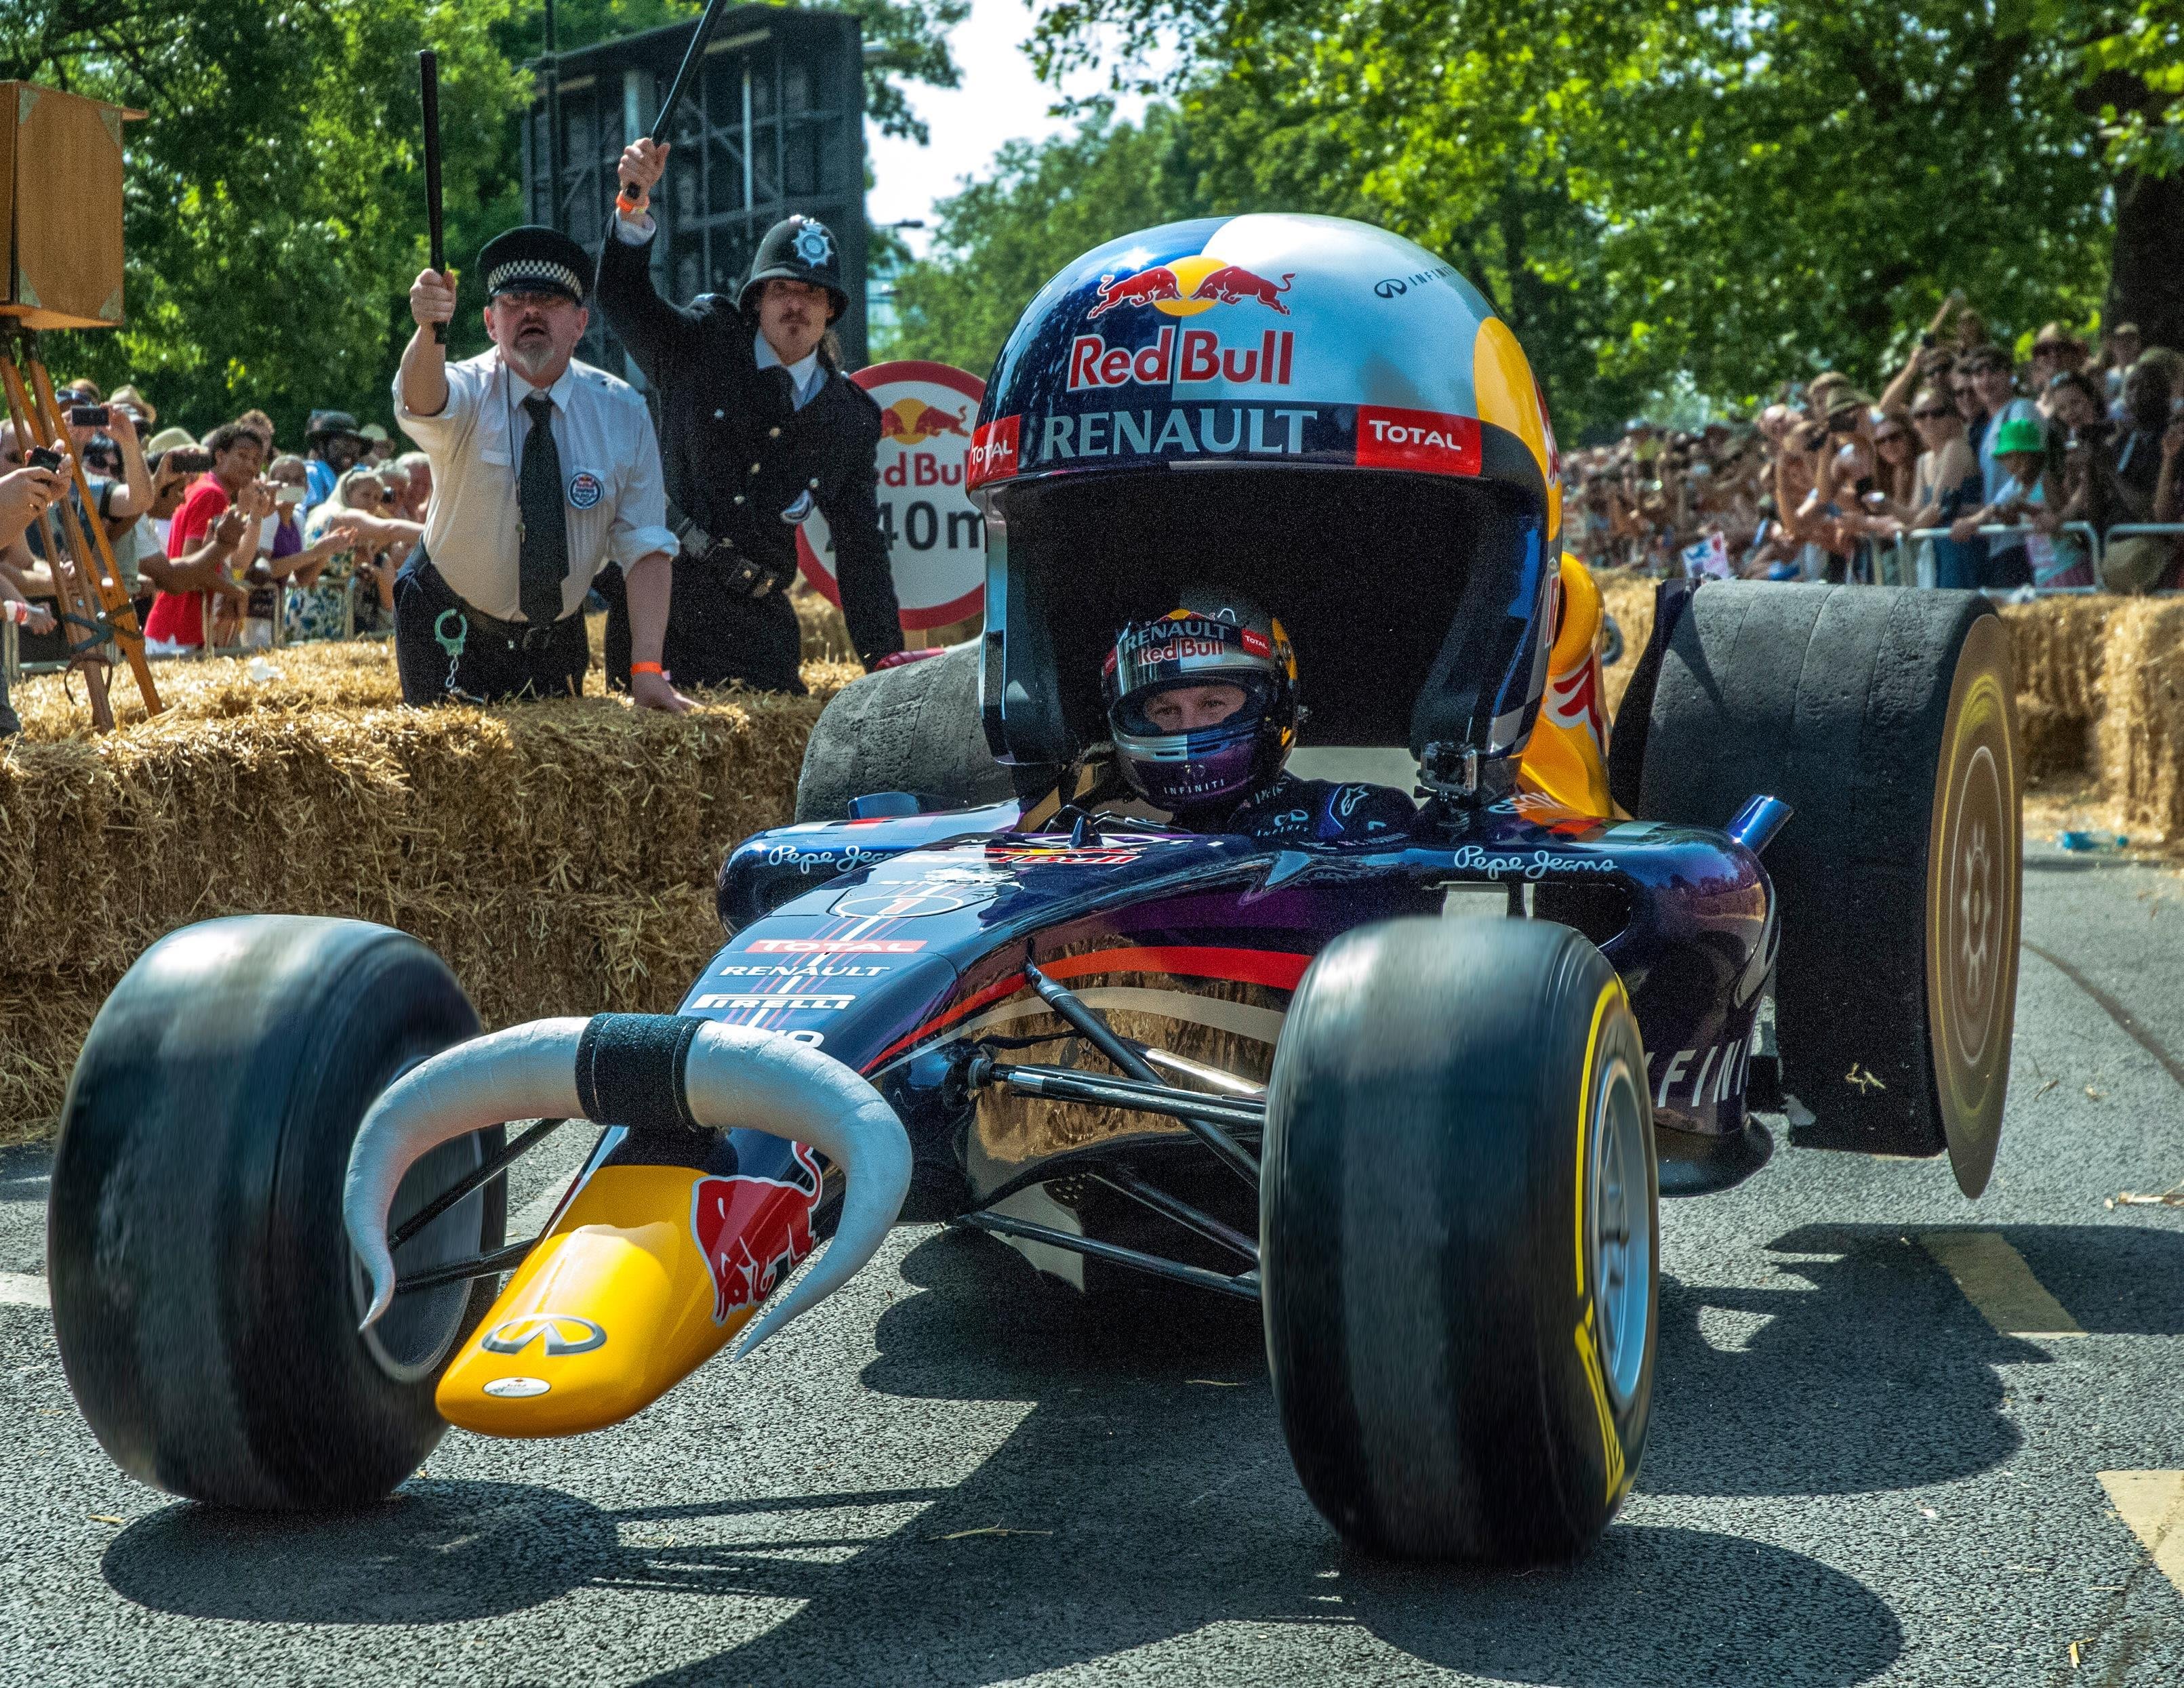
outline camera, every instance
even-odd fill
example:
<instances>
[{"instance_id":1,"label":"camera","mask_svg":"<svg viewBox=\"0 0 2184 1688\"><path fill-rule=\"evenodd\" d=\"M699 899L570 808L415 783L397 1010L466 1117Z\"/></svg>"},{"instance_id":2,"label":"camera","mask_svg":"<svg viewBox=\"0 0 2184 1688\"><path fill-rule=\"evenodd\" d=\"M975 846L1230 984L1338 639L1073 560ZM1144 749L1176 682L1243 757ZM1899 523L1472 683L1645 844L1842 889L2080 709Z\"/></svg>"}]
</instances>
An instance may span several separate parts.
<instances>
[{"instance_id":1,"label":"camera","mask_svg":"<svg viewBox=\"0 0 2184 1688\"><path fill-rule=\"evenodd\" d=\"M1856 432L1859 415L1855 408L1847 408L1830 413L1826 419L1826 432L1832 434L1847 435Z\"/></svg>"},{"instance_id":2,"label":"camera","mask_svg":"<svg viewBox=\"0 0 2184 1688\"><path fill-rule=\"evenodd\" d=\"M58 472L64 468L64 459L60 453L45 447L33 447L24 454L25 463L30 467Z\"/></svg>"},{"instance_id":3,"label":"camera","mask_svg":"<svg viewBox=\"0 0 2184 1688\"><path fill-rule=\"evenodd\" d=\"M71 426L103 429L110 425L110 406L102 405L73 405L69 413L69 419Z\"/></svg>"},{"instance_id":4,"label":"camera","mask_svg":"<svg viewBox=\"0 0 2184 1688\"><path fill-rule=\"evenodd\" d=\"M209 471L212 467L212 452L202 447L177 447L161 454L154 469L198 474Z\"/></svg>"}]
</instances>

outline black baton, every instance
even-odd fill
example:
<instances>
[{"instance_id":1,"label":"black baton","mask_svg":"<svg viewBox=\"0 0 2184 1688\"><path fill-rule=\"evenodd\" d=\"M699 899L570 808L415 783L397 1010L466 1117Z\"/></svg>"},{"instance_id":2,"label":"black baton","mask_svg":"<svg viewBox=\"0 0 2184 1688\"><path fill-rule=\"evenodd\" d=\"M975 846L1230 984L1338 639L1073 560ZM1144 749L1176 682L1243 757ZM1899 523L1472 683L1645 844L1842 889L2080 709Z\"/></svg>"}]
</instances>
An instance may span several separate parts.
<instances>
[{"instance_id":1,"label":"black baton","mask_svg":"<svg viewBox=\"0 0 2184 1688\"><path fill-rule=\"evenodd\" d=\"M445 276L440 136L436 51L426 47L418 53L424 134L424 156L431 269ZM447 326L443 322L432 325L435 341L443 345L447 339Z\"/></svg>"},{"instance_id":2,"label":"black baton","mask_svg":"<svg viewBox=\"0 0 2184 1688\"><path fill-rule=\"evenodd\" d=\"M708 42L722 8L723 0L708 0L679 69L661 105L649 137L656 146L667 139L677 111L699 67ZM627 195L636 185L625 180L621 186Z\"/></svg>"}]
</instances>

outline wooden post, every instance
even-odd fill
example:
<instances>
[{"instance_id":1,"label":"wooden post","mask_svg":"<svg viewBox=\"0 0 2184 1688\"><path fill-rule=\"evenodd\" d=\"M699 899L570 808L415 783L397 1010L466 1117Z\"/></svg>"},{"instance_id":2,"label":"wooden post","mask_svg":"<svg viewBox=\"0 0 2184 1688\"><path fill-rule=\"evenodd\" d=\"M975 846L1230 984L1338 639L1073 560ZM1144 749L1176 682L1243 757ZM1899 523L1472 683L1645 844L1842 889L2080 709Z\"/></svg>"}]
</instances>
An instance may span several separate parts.
<instances>
[{"instance_id":1,"label":"wooden post","mask_svg":"<svg viewBox=\"0 0 2184 1688\"><path fill-rule=\"evenodd\" d=\"M156 716L163 708L149 667L133 604L121 584L103 522L96 515L82 463L55 399L49 375L36 356L34 336L27 330L18 330L31 388L26 392L15 358L0 355L0 380L4 381L19 436L64 453L70 464L72 480L86 519L79 522L75 507L64 497L57 504L68 534L82 618L104 629L120 648L131 669L149 716ZM86 665L86 685L92 696L94 722L99 730L110 730L114 724L103 673ZM49 529L46 530L49 558L58 586L64 573Z\"/></svg>"}]
</instances>

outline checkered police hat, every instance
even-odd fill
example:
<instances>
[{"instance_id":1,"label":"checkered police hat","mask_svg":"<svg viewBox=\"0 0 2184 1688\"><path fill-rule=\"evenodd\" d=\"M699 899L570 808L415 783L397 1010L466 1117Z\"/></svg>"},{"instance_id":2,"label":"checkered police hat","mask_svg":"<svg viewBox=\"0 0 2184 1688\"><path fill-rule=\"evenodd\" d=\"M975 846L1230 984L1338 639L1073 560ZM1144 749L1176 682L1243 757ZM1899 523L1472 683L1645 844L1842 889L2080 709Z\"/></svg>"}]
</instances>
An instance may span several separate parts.
<instances>
[{"instance_id":1,"label":"checkered police hat","mask_svg":"<svg viewBox=\"0 0 2184 1688\"><path fill-rule=\"evenodd\" d=\"M588 254L575 241L557 230L540 225L526 225L508 230L492 240L480 251L479 260L488 298L509 291L542 291L557 292L582 305L586 298L586 278L592 266Z\"/></svg>"}]
</instances>

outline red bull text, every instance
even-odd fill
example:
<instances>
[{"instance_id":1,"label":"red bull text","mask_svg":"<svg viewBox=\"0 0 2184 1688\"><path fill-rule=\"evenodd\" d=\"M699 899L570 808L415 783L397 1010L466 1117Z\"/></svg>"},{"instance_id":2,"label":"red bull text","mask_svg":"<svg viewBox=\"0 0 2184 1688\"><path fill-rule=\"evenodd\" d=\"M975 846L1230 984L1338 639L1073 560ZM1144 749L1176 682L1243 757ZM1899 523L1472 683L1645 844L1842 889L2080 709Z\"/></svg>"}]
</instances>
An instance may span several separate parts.
<instances>
[{"instance_id":1,"label":"red bull text","mask_svg":"<svg viewBox=\"0 0 2184 1688\"><path fill-rule=\"evenodd\" d=\"M1070 391L1117 387L1134 384L1180 386L1222 381L1233 385L1289 386L1293 359L1295 332L1288 330L1265 330L1256 346L1226 346L1212 329L1182 329L1162 328L1151 345L1140 347L1111 347L1100 333L1080 335L1072 341L1067 385Z\"/></svg>"}]
</instances>

